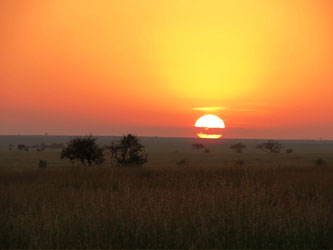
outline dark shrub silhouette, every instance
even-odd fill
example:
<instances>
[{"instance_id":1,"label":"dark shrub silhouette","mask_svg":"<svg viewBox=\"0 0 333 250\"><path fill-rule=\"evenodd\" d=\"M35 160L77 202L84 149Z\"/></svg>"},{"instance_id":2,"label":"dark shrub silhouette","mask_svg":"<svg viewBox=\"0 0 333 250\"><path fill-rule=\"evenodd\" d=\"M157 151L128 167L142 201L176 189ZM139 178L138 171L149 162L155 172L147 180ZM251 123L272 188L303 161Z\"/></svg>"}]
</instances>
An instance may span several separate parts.
<instances>
[{"instance_id":1,"label":"dark shrub silhouette","mask_svg":"<svg viewBox=\"0 0 333 250\"><path fill-rule=\"evenodd\" d=\"M321 159L323 158L318 158L315 162L315 163L317 166L321 166L326 164L325 160Z\"/></svg>"},{"instance_id":2,"label":"dark shrub silhouette","mask_svg":"<svg viewBox=\"0 0 333 250\"><path fill-rule=\"evenodd\" d=\"M195 150L199 150L204 148L204 145L199 143L196 143L192 144L192 149Z\"/></svg>"},{"instance_id":3,"label":"dark shrub silhouette","mask_svg":"<svg viewBox=\"0 0 333 250\"><path fill-rule=\"evenodd\" d=\"M96 142L96 138L91 137L93 136L87 136L89 137L81 138L77 138L71 139L67 145L63 149L61 153L61 157L62 159L66 158L70 160L72 162L76 160L79 160L85 167L87 163L89 167L93 164L91 163L101 164L105 161L104 160L103 148L99 146Z\"/></svg>"},{"instance_id":4,"label":"dark shrub silhouette","mask_svg":"<svg viewBox=\"0 0 333 250\"><path fill-rule=\"evenodd\" d=\"M231 149L238 153L242 153L244 148L246 148L246 145L245 145L241 143L237 143L232 145L231 144L230 149Z\"/></svg>"},{"instance_id":5,"label":"dark shrub silhouette","mask_svg":"<svg viewBox=\"0 0 333 250\"><path fill-rule=\"evenodd\" d=\"M278 142L272 141L268 141L257 145L257 149L263 150L264 152L273 153L280 153L280 152L283 147L283 145Z\"/></svg>"},{"instance_id":6,"label":"dark shrub silhouette","mask_svg":"<svg viewBox=\"0 0 333 250\"><path fill-rule=\"evenodd\" d=\"M12 150L14 146L15 145L9 144L9 151L13 151Z\"/></svg>"},{"instance_id":7,"label":"dark shrub silhouette","mask_svg":"<svg viewBox=\"0 0 333 250\"><path fill-rule=\"evenodd\" d=\"M289 148L288 150L287 148L285 152L288 153L288 154L293 152L293 149Z\"/></svg>"},{"instance_id":8,"label":"dark shrub silhouette","mask_svg":"<svg viewBox=\"0 0 333 250\"><path fill-rule=\"evenodd\" d=\"M148 161L148 153L145 152L144 147L139 141L137 137L131 134L127 134L129 135L125 135L117 142L113 142L108 148L111 154L111 159L115 161L116 162L118 166L123 166L127 165L136 166L141 166Z\"/></svg>"},{"instance_id":9,"label":"dark shrub silhouette","mask_svg":"<svg viewBox=\"0 0 333 250\"><path fill-rule=\"evenodd\" d=\"M210 150L206 148L205 147L204 153L210 153Z\"/></svg>"}]
</instances>

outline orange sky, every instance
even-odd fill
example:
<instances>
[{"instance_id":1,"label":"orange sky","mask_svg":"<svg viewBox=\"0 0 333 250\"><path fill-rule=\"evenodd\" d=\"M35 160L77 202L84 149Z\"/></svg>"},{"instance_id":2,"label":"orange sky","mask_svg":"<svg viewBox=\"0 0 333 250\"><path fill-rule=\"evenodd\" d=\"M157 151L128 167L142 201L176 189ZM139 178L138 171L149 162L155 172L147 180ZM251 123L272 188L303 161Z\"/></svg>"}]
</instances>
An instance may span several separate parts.
<instances>
[{"instance_id":1,"label":"orange sky","mask_svg":"<svg viewBox=\"0 0 333 250\"><path fill-rule=\"evenodd\" d=\"M209 111L221 117L226 125L224 136L235 138L322 138L333 139L333 0L237 0L233 1L213 0L99 0L38 0L1 0L0 8L0 134L75 134L116 135L128 132L151 136L195 136L191 128L199 116L207 113L202 107L220 107Z\"/></svg>"}]
</instances>

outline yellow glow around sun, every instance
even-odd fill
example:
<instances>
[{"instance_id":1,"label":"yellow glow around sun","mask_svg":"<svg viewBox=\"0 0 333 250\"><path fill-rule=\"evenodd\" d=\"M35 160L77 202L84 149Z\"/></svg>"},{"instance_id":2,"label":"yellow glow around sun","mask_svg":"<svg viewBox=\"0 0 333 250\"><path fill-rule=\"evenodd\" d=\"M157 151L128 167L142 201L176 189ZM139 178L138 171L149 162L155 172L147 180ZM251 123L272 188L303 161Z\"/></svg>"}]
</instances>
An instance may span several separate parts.
<instances>
[{"instance_id":1,"label":"yellow glow around sun","mask_svg":"<svg viewBox=\"0 0 333 250\"><path fill-rule=\"evenodd\" d=\"M218 139L222 137L221 130L226 127L222 119L215 115L205 115L201 117L196 121L195 126L197 129L197 135L199 138L212 139Z\"/></svg>"},{"instance_id":2,"label":"yellow glow around sun","mask_svg":"<svg viewBox=\"0 0 333 250\"><path fill-rule=\"evenodd\" d=\"M195 124L195 127L214 128L225 128L225 125L222 119L215 115L204 115L197 120Z\"/></svg>"}]
</instances>

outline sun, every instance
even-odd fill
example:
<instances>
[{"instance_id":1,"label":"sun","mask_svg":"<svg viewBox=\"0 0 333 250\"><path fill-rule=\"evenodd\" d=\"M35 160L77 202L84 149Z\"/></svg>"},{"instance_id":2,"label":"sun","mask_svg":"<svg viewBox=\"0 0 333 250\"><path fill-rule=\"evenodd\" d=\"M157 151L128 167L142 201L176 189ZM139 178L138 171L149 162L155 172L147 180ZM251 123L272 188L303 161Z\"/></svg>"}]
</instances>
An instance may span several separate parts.
<instances>
[{"instance_id":1,"label":"sun","mask_svg":"<svg viewBox=\"0 0 333 250\"><path fill-rule=\"evenodd\" d=\"M222 119L215 115L208 114L201 117L196 121L195 126L197 130L197 135L199 138L212 139L218 139L222 137L221 131L222 132L225 127L224 121Z\"/></svg>"}]
</instances>

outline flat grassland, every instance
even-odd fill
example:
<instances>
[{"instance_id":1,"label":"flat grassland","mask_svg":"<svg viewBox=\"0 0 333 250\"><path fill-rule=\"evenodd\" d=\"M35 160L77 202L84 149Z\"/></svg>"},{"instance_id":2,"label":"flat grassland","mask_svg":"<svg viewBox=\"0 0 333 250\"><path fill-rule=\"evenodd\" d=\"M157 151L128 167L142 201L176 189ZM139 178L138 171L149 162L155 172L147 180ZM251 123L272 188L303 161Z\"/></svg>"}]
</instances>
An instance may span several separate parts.
<instances>
[{"instance_id":1,"label":"flat grassland","mask_svg":"<svg viewBox=\"0 0 333 250\"><path fill-rule=\"evenodd\" d=\"M47 148L44 152L8 150L8 144L58 143L67 141L69 137L37 136L0 136L0 248L263 248L333 248L333 141L280 141L287 148L293 148L293 153L270 154L259 151L254 147L260 140L237 140L201 141L193 139L159 138L141 138L149 153L149 162L142 168L122 168L112 167L109 159L104 165L84 168L78 164L72 165L59 157L59 150ZM235 153L229 149L231 144L241 142L247 146L243 153ZM211 151L207 153L190 149L194 142L202 143ZM45 169L38 169L38 160L47 160L49 166ZM111 137L100 137L98 143L105 144L117 138ZM180 160L185 160L189 163L179 167ZM240 166L234 163L238 160L244 161L244 165ZM316 164L317 159L322 159L325 164Z\"/></svg>"}]
</instances>

